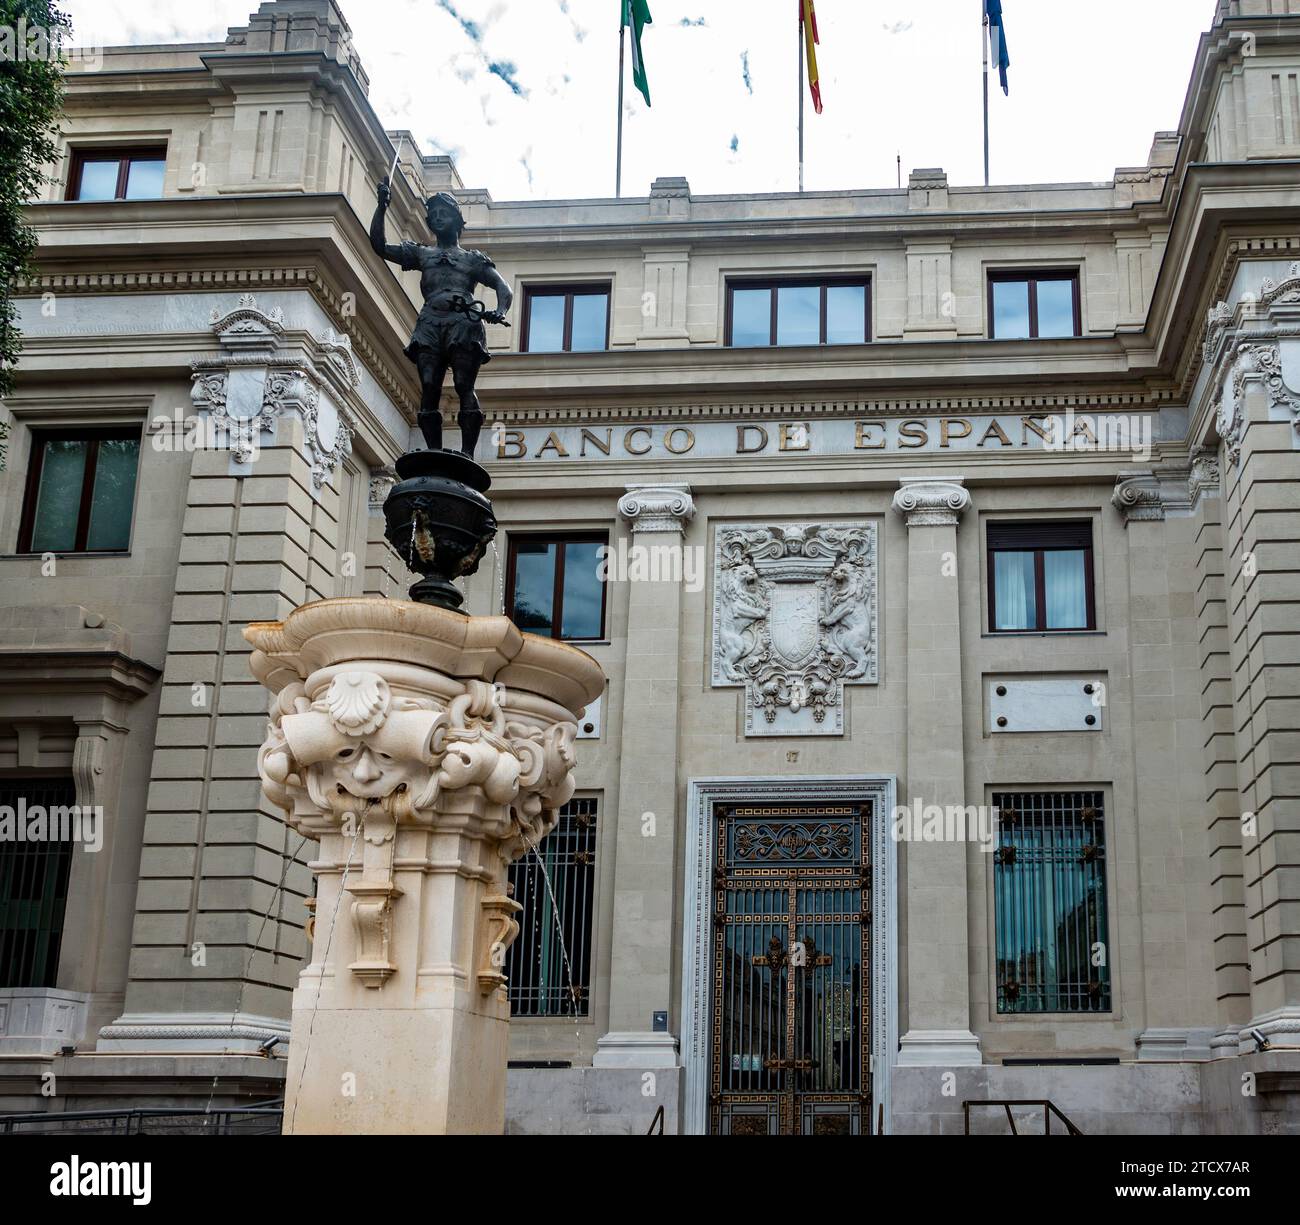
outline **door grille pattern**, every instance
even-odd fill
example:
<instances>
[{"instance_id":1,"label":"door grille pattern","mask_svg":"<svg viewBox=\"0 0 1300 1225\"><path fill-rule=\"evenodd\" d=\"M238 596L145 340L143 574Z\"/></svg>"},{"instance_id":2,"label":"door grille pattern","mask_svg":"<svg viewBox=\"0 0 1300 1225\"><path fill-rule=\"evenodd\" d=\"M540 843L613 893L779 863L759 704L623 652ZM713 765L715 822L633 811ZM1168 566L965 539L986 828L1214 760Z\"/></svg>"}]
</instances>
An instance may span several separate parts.
<instances>
[{"instance_id":1,"label":"door grille pattern","mask_svg":"<svg viewBox=\"0 0 1300 1225\"><path fill-rule=\"evenodd\" d=\"M715 805L714 930L711 1097L711 1130L723 1134L859 1134L869 1128L870 866L863 852L868 805L802 806Z\"/></svg>"}]
</instances>

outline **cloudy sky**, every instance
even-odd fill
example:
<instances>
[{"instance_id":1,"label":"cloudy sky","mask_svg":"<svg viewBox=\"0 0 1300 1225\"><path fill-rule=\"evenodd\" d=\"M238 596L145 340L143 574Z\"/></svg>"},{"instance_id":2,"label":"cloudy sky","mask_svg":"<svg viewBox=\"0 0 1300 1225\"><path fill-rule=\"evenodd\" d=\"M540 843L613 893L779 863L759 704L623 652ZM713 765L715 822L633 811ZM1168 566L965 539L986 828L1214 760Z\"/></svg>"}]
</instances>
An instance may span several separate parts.
<instances>
[{"instance_id":1,"label":"cloudy sky","mask_svg":"<svg viewBox=\"0 0 1300 1225\"><path fill-rule=\"evenodd\" d=\"M371 82L371 100L385 126L410 128L428 151L452 153L467 185L488 188L496 199L613 195L619 0L340 0ZM1214 0L1138 0L1098 5L1052 0L1003 0L1011 68L1009 98L992 86L992 178L995 183L1107 180L1117 166L1144 165L1154 130L1176 128L1198 37L1213 17ZM647 109L628 79L625 101L624 194L644 194L656 176L685 175L696 194L793 190L796 186L797 0L649 0L654 21L643 41L653 106ZM806 113L806 188L894 187L897 168L943 166L954 184L982 182L980 0L816 0L824 113ZM80 43L115 44L221 40L228 26L244 24L258 0L63 0Z\"/></svg>"}]
</instances>

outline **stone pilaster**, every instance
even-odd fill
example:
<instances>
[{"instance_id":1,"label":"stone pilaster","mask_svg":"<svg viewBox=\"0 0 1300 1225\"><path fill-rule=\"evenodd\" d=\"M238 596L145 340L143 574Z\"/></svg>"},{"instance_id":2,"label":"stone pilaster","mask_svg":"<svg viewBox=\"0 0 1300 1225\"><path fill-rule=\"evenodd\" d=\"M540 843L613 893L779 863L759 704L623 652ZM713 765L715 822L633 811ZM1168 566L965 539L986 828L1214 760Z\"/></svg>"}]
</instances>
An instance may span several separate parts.
<instances>
[{"instance_id":1,"label":"stone pilaster","mask_svg":"<svg viewBox=\"0 0 1300 1225\"><path fill-rule=\"evenodd\" d=\"M1295 544L1300 528L1300 286L1299 262L1279 284L1265 277L1257 295L1249 295L1233 308L1220 304L1210 315L1205 348L1213 393L1219 400L1216 425L1222 444L1223 529L1236 748L1236 767L1250 969L1250 1026L1280 1045L1293 1045L1300 1030L1300 887L1300 739L1295 734L1300 677L1300 569ZM1241 1051L1254 1049L1248 1033L1242 1032Z\"/></svg>"},{"instance_id":2,"label":"stone pilaster","mask_svg":"<svg viewBox=\"0 0 1300 1225\"><path fill-rule=\"evenodd\" d=\"M363 595L405 598L410 581L410 573L385 536L384 501L397 480L395 471L390 466L372 470L369 478L368 511L366 524L365 561Z\"/></svg>"},{"instance_id":3,"label":"stone pilaster","mask_svg":"<svg viewBox=\"0 0 1300 1225\"><path fill-rule=\"evenodd\" d=\"M907 720L906 776L901 785L898 804L965 805L959 591L956 569L958 523L971 500L961 478L903 478L892 508L904 517L908 529ZM902 1038L898 1062L907 1065L968 1065L981 1063L978 1038L971 1032L968 953L967 844L960 842L915 842L905 845L906 864L902 899L907 921L907 1029Z\"/></svg>"},{"instance_id":4,"label":"stone pilaster","mask_svg":"<svg viewBox=\"0 0 1300 1225\"><path fill-rule=\"evenodd\" d=\"M307 848L256 786L257 752L266 728L266 694L248 672L244 624L284 617L299 604L333 596L339 549L339 467L350 448L351 430L344 405L356 387L356 367L348 343L331 335L313 347L288 344L278 311L267 313L247 294L236 308L212 318L218 353L195 362L193 396L202 447L193 451L145 822L126 999L122 1016L101 1030L98 1050L222 1052L253 1050L268 1038L287 1035L291 993L306 945L303 933L311 887Z\"/></svg>"},{"instance_id":5,"label":"stone pilaster","mask_svg":"<svg viewBox=\"0 0 1300 1225\"><path fill-rule=\"evenodd\" d=\"M1186 814L1201 804L1201 794L1181 767L1183 745L1196 742L1202 732L1200 712L1190 701L1201 680L1193 602L1196 580L1194 529L1189 513L1188 473L1139 470L1118 478L1111 502L1124 520L1127 549L1128 641L1139 897L1138 914L1144 989L1144 1026L1136 1041L1139 1060L1208 1059L1214 1021L1206 834L1204 824L1187 822ZM1112 930L1124 941L1120 915Z\"/></svg>"},{"instance_id":6,"label":"stone pilaster","mask_svg":"<svg viewBox=\"0 0 1300 1225\"><path fill-rule=\"evenodd\" d=\"M1205 812L1209 842L1211 929L1218 1034L1211 1044L1215 1052L1237 1053L1238 1033L1250 1018L1250 974L1243 878L1242 833L1237 785L1233 696L1220 487L1221 468L1217 451L1204 450L1193 456L1189 481L1196 567L1195 607L1200 675L1201 743L1204 768L1199 801Z\"/></svg>"},{"instance_id":7,"label":"stone pilaster","mask_svg":"<svg viewBox=\"0 0 1300 1225\"><path fill-rule=\"evenodd\" d=\"M652 1014L671 1008L676 822L681 584L670 579L630 581L622 715L623 743L619 781L614 894L620 900L613 916L609 1032L597 1041L596 1067L663 1067L677 1064L677 1044L670 1016L669 1032L655 1032ZM684 548L686 528L696 513L689 486L630 485L617 506L632 535L631 549Z\"/></svg>"}]
</instances>

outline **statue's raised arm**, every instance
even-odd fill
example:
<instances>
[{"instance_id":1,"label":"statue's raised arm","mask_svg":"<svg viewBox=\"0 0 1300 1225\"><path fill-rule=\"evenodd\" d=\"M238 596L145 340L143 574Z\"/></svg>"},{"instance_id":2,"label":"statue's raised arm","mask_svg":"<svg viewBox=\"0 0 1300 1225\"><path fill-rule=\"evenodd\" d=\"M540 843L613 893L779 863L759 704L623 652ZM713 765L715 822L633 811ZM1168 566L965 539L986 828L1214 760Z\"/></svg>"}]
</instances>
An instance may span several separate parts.
<instances>
[{"instance_id":1,"label":"statue's raised arm","mask_svg":"<svg viewBox=\"0 0 1300 1225\"><path fill-rule=\"evenodd\" d=\"M389 180L386 176L379 184L377 190L377 206L370 225L370 239L372 247L381 258L396 263L401 263L402 247L386 244L385 231L385 215L391 199L391 191Z\"/></svg>"}]
</instances>

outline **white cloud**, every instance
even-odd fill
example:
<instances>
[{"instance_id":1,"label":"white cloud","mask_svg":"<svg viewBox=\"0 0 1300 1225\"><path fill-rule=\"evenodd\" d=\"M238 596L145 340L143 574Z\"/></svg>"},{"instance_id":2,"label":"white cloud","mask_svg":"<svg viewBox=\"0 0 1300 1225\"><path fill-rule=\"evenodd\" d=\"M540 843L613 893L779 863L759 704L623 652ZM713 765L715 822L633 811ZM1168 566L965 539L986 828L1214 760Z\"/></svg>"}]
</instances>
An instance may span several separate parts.
<instances>
[{"instance_id":1,"label":"white cloud","mask_svg":"<svg viewBox=\"0 0 1300 1225\"><path fill-rule=\"evenodd\" d=\"M371 82L371 100L385 126L409 127L430 150L454 151L465 183L489 188L496 199L609 196L613 194L619 9L615 0L450 0L457 14L482 34L476 42L444 7L427 0L341 0ZM1012 94L1003 98L994 74L990 98L993 180L1000 183L1107 180L1117 165L1144 164L1154 130L1176 128L1199 34L1213 16L1213 0L1128 0L1122 16L1041 0L1004 0ZM806 109L806 185L809 190L893 187L897 152L904 167L944 166L954 184L982 182L980 3L974 0L817 0L824 114ZM653 104L648 110L627 75L623 185L629 194L644 194L659 175L686 175L697 194L793 190L796 179L796 25L792 0L715 0L702 27L700 0L649 0L654 20L643 41ZM64 0L82 43L221 41L228 26L244 24L255 0ZM741 53L746 52L753 93L747 89Z\"/></svg>"}]
</instances>

